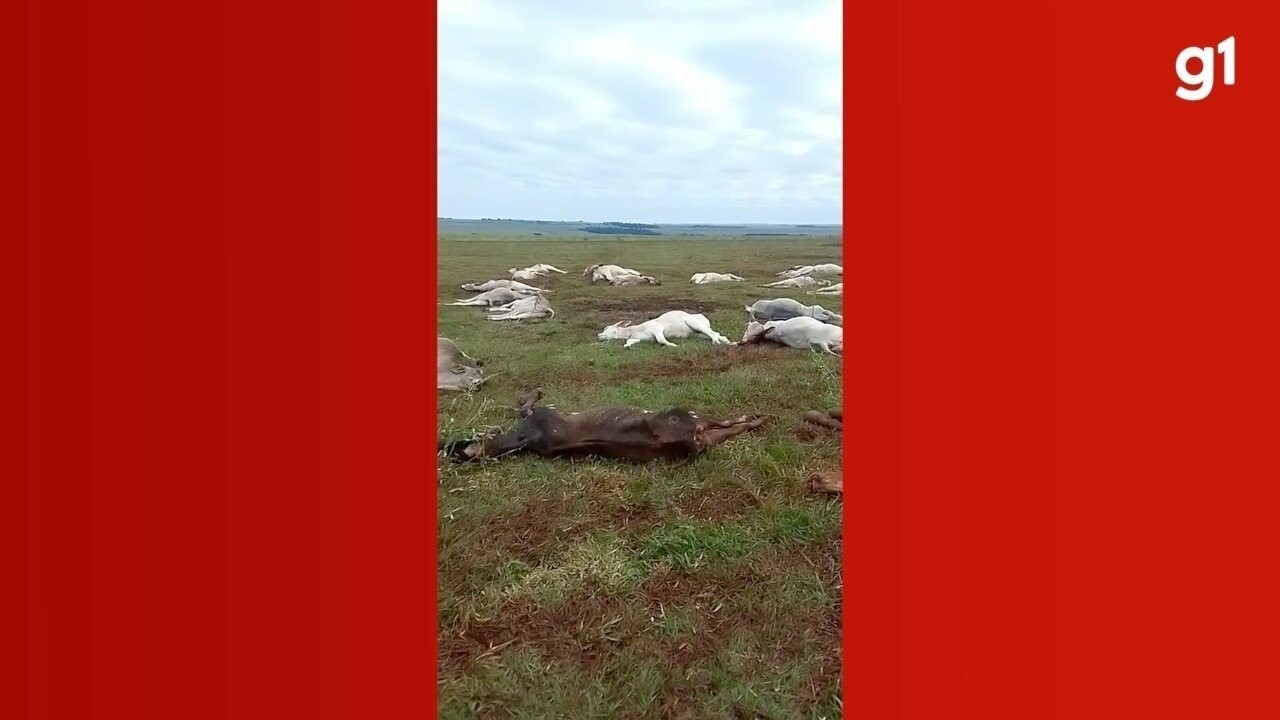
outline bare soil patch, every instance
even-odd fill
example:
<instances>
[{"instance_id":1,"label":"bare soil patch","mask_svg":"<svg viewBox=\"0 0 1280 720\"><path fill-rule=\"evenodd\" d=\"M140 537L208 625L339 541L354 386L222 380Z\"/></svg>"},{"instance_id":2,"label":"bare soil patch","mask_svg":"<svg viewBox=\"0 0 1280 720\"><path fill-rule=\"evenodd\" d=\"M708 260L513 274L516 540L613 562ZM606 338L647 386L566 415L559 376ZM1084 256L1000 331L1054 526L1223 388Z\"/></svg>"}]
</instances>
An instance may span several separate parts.
<instances>
[{"instance_id":1,"label":"bare soil patch","mask_svg":"<svg viewBox=\"0 0 1280 720\"><path fill-rule=\"evenodd\" d=\"M672 506L683 518L710 521L720 521L739 517L759 509L760 501L745 488L732 485L716 485L699 489L681 496Z\"/></svg>"}]
</instances>

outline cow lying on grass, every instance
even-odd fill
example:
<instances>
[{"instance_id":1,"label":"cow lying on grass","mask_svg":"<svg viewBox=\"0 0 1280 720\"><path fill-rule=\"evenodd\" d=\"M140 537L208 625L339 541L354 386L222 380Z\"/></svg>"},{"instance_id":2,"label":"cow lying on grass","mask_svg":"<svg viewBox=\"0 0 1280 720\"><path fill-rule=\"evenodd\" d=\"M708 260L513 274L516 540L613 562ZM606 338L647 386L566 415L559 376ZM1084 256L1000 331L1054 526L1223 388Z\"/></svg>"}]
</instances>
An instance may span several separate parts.
<instances>
[{"instance_id":1,"label":"cow lying on grass","mask_svg":"<svg viewBox=\"0 0 1280 720\"><path fill-rule=\"evenodd\" d=\"M641 285L661 285L661 282L651 276L631 275L621 275L613 278L610 282L611 286L621 287L625 287Z\"/></svg>"},{"instance_id":2,"label":"cow lying on grass","mask_svg":"<svg viewBox=\"0 0 1280 720\"><path fill-rule=\"evenodd\" d=\"M481 368L482 363L468 356L458 348L452 340L444 337L437 337L437 391L442 392L468 392L476 389L488 379Z\"/></svg>"},{"instance_id":3,"label":"cow lying on grass","mask_svg":"<svg viewBox=\"0 0 1280 720\"><path fill-rule=\"evenodd\" d=\"M461 289L474 292L481 292L488 291L500 288L504 288L525 294L540 294L549 291L514 280L500 279L502 280L490 280L480 283L468 283L461 285Z\"/></svg>"},{"instance_id":4,"label":"cow lying on grass","mask_svg":"<svg viewBox=\"0 0 1280 720\"><path fill-rule=\"evenodd\" d=\"M724 282L739 282L744 280L744 278L728 273L704 272L706 273L697 273L692 276L690 282L699 285Z\"/></svg>"},{"instance_id":5,"label":"cow lying on grass","mask_svg":"<svg viewBox=\"0 0 1280 720\"><path fill-rule=\"evenodd\" d=\"M621 321L605 327L598 336L599 340L625 339L624 348L629 348L641 342L650 341L669 347L678 347L667 338L687 338L696 332L707 336L715 344L733 344L729 339L713 330L707 318L701 314L693 314L679 310L665 313L656 318L634 325L629 321Z\"/></svg>"},{"instance_id":6,"label":"cow lying on grass","mask_svg":"<svg viewBox=\"0 0 1280 720\"><path fill-rule=\"evenodd\" d=\"M487 319L500 321L505 320L526 320L548 318L553 318L555 314L547 299L540 294L520 298L501 306L489 308Z\"/></svg>"},{"instance_id":7,"label":"cow lying on grass","mask_svg":"<svg viewBox=\"0 0 1280 720\"><path fill-rule=\"evenodd\" d=\"M834 264L829 263L825 264L794 266L788 270L776 273L776 276L787 278L792 278L804 276L833 275L842 275L842 266Z\"/></svg>"},{"instance_id":8,"label":"cow lying on grass","mask_svg":"<svg viewBox=\"0 0 1280 720\"><path fill-rule=\"evenodd\" d=\"M611 264L593 264L584 270L584 277L589 277L592 284L598 280L605 280L612 283L616 278L627 275L636 276L642 275L639 271Z\"/></svg>"},{"instance_id":9,"label":"cow lying on grass","mask_svg":"<svg viewBox=\"0 0 1280 720\"><path fill-rule=\"evenodd\" d=\"M811 317L797 317L786 320L764 323L750 322L740 343L747 344L768 341L799 349L809 349L830 354L842 354L843 332L841 327L823 323Z\"/></svg>"},{"instance_id":10,"label":"cow lying on grass","mask_svg":"<svg viewBox=\"0 0 1280 720\"><path fill-rule=\"evenodd\" d=\"M511 431L488 434L484 437L438 443L438 452L458 462L482 458L494 458L521 452L533 453L543 457L581 458L590 456L639 462L690 459L729 439L758 427L765 422L765 418L743 416L719 421L706 419L691 411L675 408L656 413L630 406L603 407L567 414L550 406L536 406L543 394L540 388L520 396L516 409L519 420Z\"/></svg>"},{"instance_id":11,"label":"cow lying on grass","mask_svg":"<svg viewBox=\"0 0 1280 720\"><path fill-rule=\"evenodd\" d=\"M775 320L784 320L796 317L811 317L825 323L838 324L842 323L842 316L838 314L827 310L819 305L805 305L788 297L768 300L760 300L745 308L752 319L761 322L769 322Z\"/></svg>"},{"instance_id":12,"label":"cow lying on grass","mask_svg":"<svg viewBox=\"0 0 1280 720\"><path fill-rule=\"evenodd\" d=\"M509 268L509 272L514 280L525 280L534 279L540 277L548 277L553 273L566 274L565 271L559 269L553 266L545 264L537 264L524 268Z\"/></svg>"},{"instance_id":13,"label":"cow lying on grass","mask_svg":"<svg viewBox=\"0 0 1280 720\"><path fill-rule=\"evenodd\" d=\"M824 287L816 290L808 291L807 294L818 294L842 296L842 290L843 282L837 283L828 287Z\"/></svg>"},{"instance_id":14,"label":"cow lying on grass","mask_svg":"<svg viewBox=\"0 0 1280 720\"><path fill-rule=\"evenodd\" d=\"M481 293L471 298L447 304L453 306L478 306L493 307L505 305L526 297L533 297L537 295L513 289L499 287Z\"/></svg>"},{"instance_id":15,"label":"cow lying on grass","mask_svg":"<svg viewBox=\"0 0 1280 720\"><path fill-rule=\"evenodd\" d=\"M758 286L764 288L806 288L829 283L825 280L817 280L809 276L801 276L782 280Z\"/></svg>"}]
</instances>

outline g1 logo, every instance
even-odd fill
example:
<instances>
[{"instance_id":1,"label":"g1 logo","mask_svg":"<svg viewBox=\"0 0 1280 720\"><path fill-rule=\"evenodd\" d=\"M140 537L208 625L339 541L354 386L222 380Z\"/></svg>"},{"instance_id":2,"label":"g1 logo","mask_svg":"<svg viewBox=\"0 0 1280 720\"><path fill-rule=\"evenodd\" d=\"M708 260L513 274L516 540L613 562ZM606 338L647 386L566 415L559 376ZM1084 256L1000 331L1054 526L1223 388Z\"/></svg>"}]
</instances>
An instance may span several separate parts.
<instances>
[{"instance_id":1,"label":"g1 logo","mask_svg":"<svg viewBox=\"0 0 1280 720\"><path fill-rule=\"evenodd\" d=\"M1215 76L1215 53L1213 47L1201 47L1191 46L1182 50L1178 56L1175 65L1177 76L1186 87L1179 87L1176 91L1177 97L1189 101L1198 101L1207 97L1213 89ZM1231 36L1217 44L1217 53L1223 54L1223 84L1228 86L1235 85L1235 37ZM1192 74L1188 68L1188 63L1193 59L1198 59L1201 65L1199 72Z\"/></svg>"}]
</instances>

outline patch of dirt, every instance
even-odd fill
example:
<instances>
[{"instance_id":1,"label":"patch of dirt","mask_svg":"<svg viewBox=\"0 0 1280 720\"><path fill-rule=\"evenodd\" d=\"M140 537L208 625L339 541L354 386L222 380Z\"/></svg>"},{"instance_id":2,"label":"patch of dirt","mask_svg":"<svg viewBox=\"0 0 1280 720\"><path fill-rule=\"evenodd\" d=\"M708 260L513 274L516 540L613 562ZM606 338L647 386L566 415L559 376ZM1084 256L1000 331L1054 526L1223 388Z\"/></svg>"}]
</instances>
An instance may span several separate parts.
<instances>
[{"instance_id":1,"label":"patch of dirt","mask_svg":"<svg viewBox=\"0 0 1280 720\"><path fill-rule=\"evenodd\" d=\"M707 488L703 488L683 496L673 504L673 508L684 518L701 520L718 521L735 518L759 509L760 501L744 488L730 485L718 485Z\"/></svg>"},{"instance_id":2,"label":"patch of dirt","mask_svg":"<svg viewBox=\"0 0 1280 720\"><path fill-rule=\"evenodd\" d=\"M641 506L623 505L615 508L609 515L607 520L601 523L601 527L609 527L623 534L635 533L650 530L662 521L657 513L649 506Z\"/></svg>"},{"instance_id":3,"label":"patch of dirt","mask_svg":"<svg viewBox=\"0 0 1280 720\"><path fill-rule=\"evenodd\" d=\"M583 515L570 509L566 498L541 499L523 506L518 511L498 516L484 523L484 533L493 540L496 554L501 557L519 560L535 564L576 541L597 533L613 531L623 535L641 532L650 529L661 520L656 512L648 506L621 505L600 514Z\"/></svg>"},{"instance_id":4,"label":"patch of dirt","mask_svg":"<svg viewBox=\"0 0 1280 720\"><path fill-rule=\"evenodd\" d=\"M683 377L719 373L737 366L758 364L776 361L777 357L788 352L788 348L772 344L752 344L733 347L722 347L688 357L661 357L650 363L640 366L622 367L616 375L623 380L654 378ZM706 342L704 337L685 339L685 342Z\"/></svg>"},{"instance_id":5,"label":"patch of dirt","mask_svg":"<svg viewBox=\"0 0 1280 720\"><path fill-rule=\"evenodd\" d=\"M559 603L541 604L533 600L520 600L507 603L496 616L487 618L463 617L461 627L442 628L439 638L440 658L463 667L512 646L532 646L544 656L585 668L596 668L626 640L625 634L617 631L618 618L624 616L627 601L608 591L597 587L583 587Z\"/></svg>"},{"instance_id":6,"label":"patch of dirt","mask_svg":"<svg viewBox=\"0 0 1280 720\"><path fill-rule=\"evenodd\" d=\"M590 299L590 309L598 312L659 313L675 309L679 309L696 313L705 313L726 307L725 303L704 298L670 297L658 295L637 295L628 297L594 297ZM644 319L649 319L650 315Z\"/></svg>"}]
</instances>

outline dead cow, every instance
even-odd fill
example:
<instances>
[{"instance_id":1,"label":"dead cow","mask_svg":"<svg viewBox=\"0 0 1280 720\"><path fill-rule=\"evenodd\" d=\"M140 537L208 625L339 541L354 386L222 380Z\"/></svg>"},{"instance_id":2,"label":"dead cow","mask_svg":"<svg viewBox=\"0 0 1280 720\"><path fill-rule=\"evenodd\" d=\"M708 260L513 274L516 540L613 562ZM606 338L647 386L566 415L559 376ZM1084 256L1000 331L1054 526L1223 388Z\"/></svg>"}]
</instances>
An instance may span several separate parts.
<instances>
[{"instance_id":1,"label":"dead cow","mask_svg":"<svg viewBox=\"0 0 1280 720\"><path fill-rule=\"evenodd\" d=\"M807 292L807 294L820 294L842 296L842 289L843 283L841 282L830 286Z\"/></svg>"},{"instance_id":2,"label":"dead cow","mask_svg":"<svg viewBox=\"0 0 1280 720\"><path fill-rule=\"evenodd\" d=\"M465 461L484 457L492 458L520 452L529 452L544 457L578 458L591 456L637 462L690 459L729 439L758 427L766 421L764 417L741 416L724 420L708 420L689 410L674 408L658 413L627 406L602 407L569 414L548 406L536 406L543 394L540 388L520 397L517 406L518 423L509 432L490 434L481 438L438 443L438 451L456 461Z\"/></svg>"},{"instance_id":3,"label":"dead cow","mask_svg":"<svg viewBox=\"0 0 1280 720\"><path fill-rule=\"evenodd\" d=\"M661 283L652 276L630 275L620 275L613 278L610 282L611 286L621 287L625 287L641 285L661 285Z\"/></svg>"},{"instance_id":4,"label":"dead cow","mask_svg":"<svg viewBox=\"0 0 1280 720\"><path fill-rule=\"evenodd\" d=\"M505 305L522 298L531 297L531 295L508 288L496 288L479 294L469 299L456 301L447 305L454 306L476 306L493 307Z\"/></svg>"},{"instance_id":5,"label":"dead cow","mask_svg":"<svg viewBox=\"0 0 1280 720\"><path fill-rule=\"evenodd\" d=\"M499 307L491 307L488 311L487 320L524 320L548 318L554 318L555 312L543 295L533 295L515 300Z\"/></svg>"},{"instance_id":6,"label":"dead cow","mask_svg":"<svg viewBox=\"0 0 1280 720\"><path fill-rule=\"evenodd\" d=\"M641 275L640 271L610 264L593 264L584 270L584 277L589 277L592 284L598 280L605 280L609 282L613 282L615 278L626 275L637 276Z\"/></svg>"},{"instance_id":7,"label":"dead cow","mask_svg":"<svg viewBox=\"0 0 1280 720\"><path fill-rule=\"evenodd\" d=\"M739 282L745 279L741 277L730 273L705 272L703 273L697 273L691 276L690 283L699 285L723 282Z\"/></svg>"},{"instance_id":8,"label":"dead cow","mask_svg":"<svg viewBox=\"0 0 1280 720\"><path fill-rule=\"evenodd\" d=\"M509 272L513 280L522 281L529 281L536 280L540 278L549 277L548 273L526 269L510 268Z\"/></svg>"},{"instance_id":9,"label":"dead cow","mask_svg":"<svg viewBox=\"0 0 1280 720\"><path fill-rule=\"evenodd\" d=\"M795 266L785 271L776 274L776 276L787 278L793 278L803 276L832 275L842 275L842 266L834 264L829 263L815 265Z\"/></svg>"},{"instance_id":10,"label":"dead cow","mask_svg":"<svg viewBox=\"0 0 1280 720\"><path fill-rule=\"evenodd\" d=\"M842 354L843 338L843 331L840 326L826 324L811 317L796 317L790 319L765 323L750 321L740 344L768 341L794 348L820 351L830 354Z\"/></svg>"},{"instance_id":11,"label":"dead cow","mask_svg":"<svg viewBox=\"0 0 1280 720\"><path fill-rule=\"evenodd\" d=\"M471 358L461 351L452 340L444 337L437 337L437 390L441 392L468 392L476 389L488 379L484 374L481 362Z\"/></svg>"},{"instance_id":12,"label":"dead cow","mask_svg":"<svg viewBox=\"0 0 1280 720\"><path fill-rule=\"evenodd\" d=\"M775 320L783 320L795 317L810 317L826 323L842 324L842 316L838 314L827 310L819 305L805 305L795 300L788 298L777 298L779 299L759 300L749 306L744 306L749 315L758 322L767 322Z\"/></svg>"},{"instance_id":13,"label":"dead cow","mask_svg":"<svg viewBox=\"0 0 1280 720\"><path fill-rule=\"evenodd\" d=\"M813 287L819 285L830 284L825 280L817 280L812 277L807 276L794 277L758 286L764 288L802 288Z\"/></svg>"},{"instance_id":14,"label":"dead cow","mask_svg":"<svg viewBox=\"0 0 1280 720\"><path fill-rule=\"evenodd\" d=\"M629 348L638 343L651 340L665 346L676 347L668 338L687 338L696 332L705 335L715 344L733 344L729 339L713 330L707 318L701 314L694 314L679 310L665 313L656 318L634 325L629 321L621 321L605 327L598 336L599 340L625 339L624 348Z\"/></svg>"},{"instance_id":15,"label":"dead cow","mask_svg":"<svg viewBox=\"0 0 1280 720\"><path fill-rule=\"evenodd\" d=\"M549 291L514 280L500 279L502 280L490 280L480 283L468 283L461 285L461 289L474 292L482 292L500 288L506 288L524 294L540 294Z\"/></svg>"}]
</instances>

